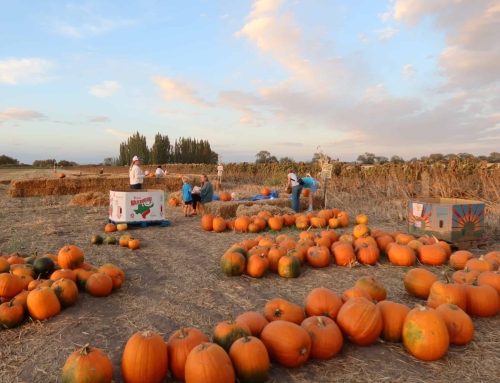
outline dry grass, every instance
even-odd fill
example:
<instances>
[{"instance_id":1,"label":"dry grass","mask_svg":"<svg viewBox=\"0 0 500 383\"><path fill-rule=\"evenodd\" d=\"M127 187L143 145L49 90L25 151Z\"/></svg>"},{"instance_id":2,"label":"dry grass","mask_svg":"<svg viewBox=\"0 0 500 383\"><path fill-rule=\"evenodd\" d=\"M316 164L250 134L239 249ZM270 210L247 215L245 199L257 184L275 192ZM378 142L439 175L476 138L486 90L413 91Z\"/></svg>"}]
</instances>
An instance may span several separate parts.
<instances>
[{"instance_id":1,"label":"dry grass","mask_svg":"<svg viewBox=\"0 0 500 383\"><path fill-rule=\"evenodd\" d=\"M0 379L2 383L25 382L36 383L59 382L62 367L69 354L86 343L103 349L113 361L115 382L122 382L120 370L121 357L126 340L135 332L142 329L152 329L167 338L181 326L196 326L211 336L216 324L226 318L227 312L236 315L246 311L261 311L268 300L279 296L303 306L307 294L314 288L322 286L330 288L339 294L362 276L371 275L378 279L388 288L388 299L412 306L423 301L407 295L401 281L408 268L391 266L384 258L377 266L344 268L333 265L323 269L314 269L306 265L302 268L300 279L286 280L271 272L259 281L246 276L228 278L219 271L219 257L233 244L255 236L250 234L203 232L198 218L184 218L180 208L166 207L166 215L172 226L165 228L153 227L128 231L141 241L142 248L136 251L110 245L92 246L89 238L95 234L103 235L108 211L107 207L69 207L70 196L58 196L23 198L5 198L7 193L0 189L0 231L0 252L11 253L18 250L29 254L36 248L39 253L56 252L66 244L72 243L83 248L88 263L99 265L109 262L121 266L127 277L122 288L106 298L94 298L81 293L77 305L42 323L28 321L17 329L0 331ZM500 371L498 342L500 319L498 315L492 318L474 318L476 331L473 343L463 347L452 346L445 357L438 362L424 363L409 356L402 345L379 342L367 347L356 346L346 341L339 355L328 361L309 361L300 368L287 369L273 363L269 382L325 382L497 382ZM352 215L367 211L371 221L370 227L388 230L405 230L407 224L404 218L406 205L403 199L373 196L368 198L361 190L359 194L342 192L335 193L341 202L330 196L329 201L341 206ZM499 216L496 211L489 213L487 231ZM473 251L476 255L500 248L498 241L495 246ZM298 238L297 230L287 229L283 232ZM429 268L436 274L448 267ZM239 190L236 186L230 190L244 193L248 186Z\"/></svg>"},{"instance_id":2,"label":"dry grass","mask_svg":"<svg viewBox=\"0 0 500 383\"><path fill-rule=\"evenodd\" d=\"M83 193L75 195L70 201L69 205L78 206L109 206L109 195L102 193L91 192L89 193Z\"/></svg>"},{"instance_id":3,"label":"dry grass","mask_svg":"<svg viewBox=\"0 0 500 383\"><path fill-rule=\"evenodd\" d=\"M239 206L236 212L236 217L240 217L245 216L249 217L257 215L260 211L267 211L274 215L295 214L295 211L288 207L282 207L274 205L266 204L259 205L247 206L243 205Z\"/></svg>"}]
</instances>

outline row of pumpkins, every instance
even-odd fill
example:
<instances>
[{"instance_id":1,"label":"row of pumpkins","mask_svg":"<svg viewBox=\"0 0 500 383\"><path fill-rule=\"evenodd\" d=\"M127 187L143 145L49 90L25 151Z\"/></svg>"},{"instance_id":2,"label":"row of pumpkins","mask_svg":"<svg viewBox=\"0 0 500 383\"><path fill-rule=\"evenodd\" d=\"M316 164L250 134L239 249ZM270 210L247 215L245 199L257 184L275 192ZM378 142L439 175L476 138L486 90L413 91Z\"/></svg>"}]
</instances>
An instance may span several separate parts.
<instances>
[{"instance_id":1,"label":"row of pumpkins","mask_svg":"<svg viewBox=\"0 0 500 383\"><path fill-rule=\"evenodd\" d=\"M290 227L294 226L298 229L304 230L311 227L316 228L327 228L335 229L349 226L349 215L337 208L331 210L327 209L319 211L317 214L313 213L302 214L302 213L278 215L273 215L267 211L261 211L256 216L248 217L244 216L231 220L225 220L221 217L216 217L211 214L202 215L201 224L202 229L206 231L222 232L228 230L245 233L247 232L256 233L263 231L267 228L276 231L282 231L284 227ZM355 219L356 224L368 224L368 219L366 215L358 215Z\"/></svg>"},{"instance_id":2,"label":"row of pumpkins","mask_svg":"<svg viewBox=\"0 0 500 383\"><path fill-rule=\"evenodd\" d=\"M84 252L77 246L70 245L62 248L57 255L51 254L27 256L16 254L0 257L0 299L2 303L0 307L0 328L13 328L19 326L28 315L37 320L45 320L58 314L62 308L76 305L80 289L93 296L100 297L107 296L122 285L125 276L122 270L113 264L106 264L98 268L84 262Z\"/></svg>"},{"instance_id":3,"label":"row of pumpkins","mask_svg":"<svg viewBox=\"0 0 500 383\"><path fill-rule=\"evenodd\" d=\"M372 345L379 337L388 342L403 342L406 349L412 356L425 361L437 360L445 355L450 344L464 345L473 340L474 325L469 315L460 308L446 301L446 296L440 295L442 282L437 281L432 284L428 306L417 305L412 311L407 305L385 300L387 291L380 282L368 275L360 279L340 297L332 290L322 287L316 288L310 292L303 307L283 299L273 299L266 304L262 314L257 312L246 312L234 319L229 314L229 320L219 323L214 330L212 340L200 330L195 328L183 328L175 332L166 343L160 335L150 331L141 331L133 335L127 342L124 349L121 366L122 376L125 383L161 383L169 371L176 379L190 383L233 383L237 378L240 383L259 383L268 380L271 359L287 368L297 367L305 363L309 358L325 360L335 357L341 349L345 340L361 346ZM113 371L111 361L101 350L87 346L69 356L63 368L62 382L80 383L90 381L111 382ZM405 286L412 288L411 278L405 278Z\"/></svg>"}]
</instances>

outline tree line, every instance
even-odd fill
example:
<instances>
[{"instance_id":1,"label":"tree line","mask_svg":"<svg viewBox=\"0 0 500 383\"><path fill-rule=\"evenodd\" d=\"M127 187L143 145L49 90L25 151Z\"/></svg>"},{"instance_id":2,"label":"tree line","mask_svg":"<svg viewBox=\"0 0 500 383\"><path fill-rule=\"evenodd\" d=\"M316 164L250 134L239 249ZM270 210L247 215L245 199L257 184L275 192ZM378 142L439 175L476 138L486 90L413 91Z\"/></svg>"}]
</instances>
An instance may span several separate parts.
<instances>
[{"instance_id":1,"label":"tree line","mask_svg":"<svg viewBox=\"0 0 500 383\"><path fill-rule=\"evenodd\" d=\"M444 155L440 153L435 153L428 156L421 156L420 158L414 157L409 160L409 162L422 161L428 161L432 162L456 160L463 160L468 158L475 159L479 161L487 161L490 163L500 163L500 153L496 152L492 152L489 156L481 155L477 156L467 153L460 153L456 154L452 153ZM377 156L372 153L366 152L358 156L357 161L362 164L372 165L374 164L397 163L402 163L407 162L402 157L395 155L390 158L383 156Z\"/></svg>"}]
</instances>

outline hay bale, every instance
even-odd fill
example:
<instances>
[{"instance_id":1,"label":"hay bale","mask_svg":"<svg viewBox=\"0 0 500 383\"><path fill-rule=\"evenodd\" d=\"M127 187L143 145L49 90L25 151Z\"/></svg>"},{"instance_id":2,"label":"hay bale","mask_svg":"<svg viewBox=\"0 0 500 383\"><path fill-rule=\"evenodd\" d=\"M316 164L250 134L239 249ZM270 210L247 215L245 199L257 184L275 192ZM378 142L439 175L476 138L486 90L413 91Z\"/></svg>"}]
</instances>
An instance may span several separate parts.
<instances>
[{"instance_id":1,"label":"hay bale","mask_svg":"<svg viewBox=\"0 0 500 383\"><path fill-rule=\"evenodd\" d=\"M238 207L236 213L236 217L240 217L245 216L250 217L256 215L262 211L269 211L272 215L296 214L290 207L284 207L273 205L267 204L259 205L247 206L242 205Z\"/></svg>"},{"instance_id":2,"label":"hay bale","mask_svg":"<svg viewBox=\"0 0 500 383\"><path fill-rule=\"evenodd\" d=\"M89 193L81 193L74 196L70 201L69 205L78 206L109 206L109 195L101 193L95 192L91 192Z\"/></svg>"}]
</instances>

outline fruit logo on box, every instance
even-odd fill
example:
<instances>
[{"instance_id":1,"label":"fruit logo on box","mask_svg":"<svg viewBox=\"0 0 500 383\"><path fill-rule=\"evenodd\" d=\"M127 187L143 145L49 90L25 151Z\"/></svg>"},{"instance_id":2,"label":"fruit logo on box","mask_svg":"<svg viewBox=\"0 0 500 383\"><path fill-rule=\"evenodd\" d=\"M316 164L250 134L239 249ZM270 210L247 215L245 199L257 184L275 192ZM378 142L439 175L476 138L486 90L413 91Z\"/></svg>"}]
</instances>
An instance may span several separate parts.
<instances>
[{"instance_id":1,"label":"fruit logo on box","mask_svg":"<svg viewBox=\"0 0 500 383\"><path fill-rule=\"evenodd\" d=\"M154 204L152 200L152 197L146 197L148 198L137 199L131 200L131 206L135 207L134 212L141 215L144 220L151 211L150 209L154 206Z\"/></svg>"}]
</instances>

